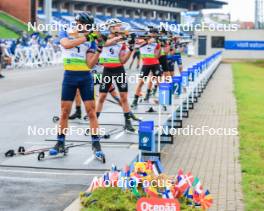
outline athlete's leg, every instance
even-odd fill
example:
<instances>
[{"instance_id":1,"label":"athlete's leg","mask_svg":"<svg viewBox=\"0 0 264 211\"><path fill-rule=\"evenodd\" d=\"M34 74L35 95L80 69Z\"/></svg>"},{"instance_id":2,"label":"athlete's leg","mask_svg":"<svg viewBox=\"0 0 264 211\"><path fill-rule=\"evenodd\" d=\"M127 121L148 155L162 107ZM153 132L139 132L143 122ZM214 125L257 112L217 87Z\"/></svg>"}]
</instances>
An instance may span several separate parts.
<instances>
[{"instance_id":1,"label":"athlete's leg","mask_svg":"<svg viewBox=\"0 0 264 211\"><path fill-rule=\"evenodd\" d=\"M122 108L124 113L126 113L130 112L130 108L128 102L128 93L126 92L120 92L120 99Z\"/></svg>"},{"instance_id":2,"label":"athlete's leg","mask_svg":"<svg viewBox=\"0 0 264 211\"><path fill-rule=\"evenodd\" d=\"M140 65L140 59L138 55L137 60L137 69L139 69Z\"/></svg>"},{"instance_id":3,"label":"athlete's leg","mask_svg":"<svg viewBox=\"0 0 264 211\"><path fill-rule=\"evenodd\" d=\"M183 70L183 65L181 64L182 65L178 65L179 70L180 74Z\"/></svg>"},{"instance_id":4,"label":"athlete's leg","mask_svg":"<svg viewBox=\"0 0 264 211\"><path fill-rule=\"evenodd\" d=\"M121 106L122 106L119 95L118 94L116 90L115 91L115 87L114 84L112 84L109 89L109 92L116 102Z\"/></svg>"},{"instance_id":5,"label":"athlete's leg","mask_svg":"<svg viewBox=\"0 0 264 211\"><path fill-rule=\"evenodd\" d=\"M98 135L99 133L99 127L97 118L96 114L96 110L95 101L93 100L88 100L90 101L85 101L84 104L87 115L89 119L90 129L92 137L94 135Z\"/></svg>"},{"instance_id":6,"label":"athlete's leg","mask_svg":"<svg viewBox=\"0 0 264 211\"><path fill-rule=\"evenodd\" d=\"M155 96L156 93L160 82L161 81L161 77L162 73L160 69L160 65L158 64L154 65L152 67L153 80L152 78L153 82L155 80L156 82L153 89L153 95Z\"/></svg>"},{"instance_id":7,"label":"athlete's leg","mask_svg":"<svg viewBox=\"0 0 264 211\"><path fill-rule=\"evenodd\" d=\"M59 134L62 134L66 135L65 132L65 131L68 127L68 120L69 116L72 106L73 102L71 101L61 101L61 113L59 125Z\"/></svg>"},{"instance_id":8,"label":"athlete's leg","mask_svg":"<svg viewBox=\"0 0 264 211\"><path fill-rule=\"evenodd\" d=\"M146 78L148 78L149 72L150 74L150 70L149 66L143 65L140 73L140 77L138 83L136 87L134 99L132 103L131 107L137 107L139 97L141 96L141 90L145 82Z\"/></svg>"},{"instance_id":9,"label":"athlete's leg","mask_svg":"<svg viewBox=\"0 0 264 211\"><path fill-rule=\"evenodd\" d=\"M137 107L138 103L138 100L141 95L141 91L144 84L145 83L143 78L140 78L136 87L135 96L134 94L134 99L131 106L133 108Z\"/></svg>"},{"instance_id":10,"label":"athlete's leg","mask_svg":"<svg viewBox=\"0 0 264 211\"><path fill-rule=\"evenodd\" d=\"M59 130L57 136L57 142L54 147L50 150L50 154L55 155L61 152L64 152L65 146L65 140L68 127L68 122L69 114L70 114L73 102L74 101L61 101L61 114L59 124Z\"/></svg>"},{"instance_id":11,"label":"athlete's leg","mask_svg":"<svg viewBox=\"0 0 264 211\"><path fill-rule=\"evenodd\" d=\"M129 66L129 69L131 69L134 62L135 58L133 57Z\"/></svg>"},{"instance_id":12,"label":"athlete's leg","mask_svg":"<svg viewBox=\"0 0 264 211\"><path fill-rule=\"evenodd\" d=\"M99 96L96 107L96 113L97 117L99 117L101 112L103 108L103 105L107 96L107 94L111 85L112 85L112 76L110 70L109 72L107 68L104 68L101 82L99 90Z\"/></svg>"},{"instance_id":13,"label":"athlete's leg","mask_svg":"<svg viewBox=\"0 0 264 211\"><path fill-rule=\"evenodd\" d=\"M75 98L75 102L76 106L79 106L80 108L82 100L81 97L79 89L78 88L76 94Z\"/></svg>"},{"instance_id":14,"label":"athlete's leg","mask_svg":"<svg viewBox=\"0 0 264 211\"><path fill-rule=\"evenodd\" d=\"M183 65L181 56L180 54L177 58L177 63L180 74L183 70Z\"/></svg>"},{"instance_id":15,"label":"athlete's leg","mask_svg":"<svg viewBox=\"0 0 264 211\"><path fill-rule=\"evenodd\" d=\"M78 87L76 81L77 81L76 77L69 72L65 72L62 86L61 105L61 113L60 118L58 135L57 140L58 140L56 144L52 150L50 151L55 151L55 154L63 150L64 148L65 138L68 126L68 118L71 111L71 109L76 92Z\"/></svg>"},{"instance_id":16,"label":"athlete's leg","mask_svg":"<svg viewBox=\"0 0 264 211\"><path fill-rule=\"evenodd\" d=\"M151 73L148 77L147 90L144 100L147 101L149 100L151 93L153 85L153 81L154 79Z\"/></svg>"},{"instance_id":17,"label":"athlete's leg","mask_svg":"<svg viewBox=\"0 0 264 211\"><path fill-rule=\"evenodd\" d=\"M103 154L101 151L100 138L100 134L98 122L96 114L94 90L94 85L92 75L88 72L87 74L79 84L80 94L83 100L86 112L89 119L90 131L90 132L92 139L92 149L97 157L98 157L102 158Z\"/></svg>"},{"instance_id":18,"label":"athlete's leg","mask_svg":"<svg viewBox=\"0 0 264 211\"><path fill-rule=\"evenodd\" d=\"M96 113L97 117L99 117L101 112L103 108L103 105L107 96L107 93L103 92L100 92L99 95L97 102L96 109Z\"/></svg>"},{"instance_id":19,"label":"athlete's leg","mask_svg":"<svg viewBox=\"0 0 264 211\"><path fill-rule=\"evenodd\" d=\"M74 113L70 116L69 117L70 120L77 119L75 118L81 119L81 104L82 100L80 95L79 88L76 93L75 99L75 103L76 109L75 113Z\"/></svg>"}]
</instances>

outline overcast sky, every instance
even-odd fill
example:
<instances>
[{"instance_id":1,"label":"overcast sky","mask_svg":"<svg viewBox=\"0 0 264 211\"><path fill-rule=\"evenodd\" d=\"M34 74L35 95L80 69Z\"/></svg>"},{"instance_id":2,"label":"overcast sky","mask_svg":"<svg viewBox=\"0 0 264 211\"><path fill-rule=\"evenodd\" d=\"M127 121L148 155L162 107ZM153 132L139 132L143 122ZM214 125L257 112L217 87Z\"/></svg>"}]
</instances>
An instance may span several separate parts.
<instances>
[{"instance_id":1,"label":"overcast sky","mask_svg":"<svg viewBox=\"0 0 264 211\"><path fill-rule=\"evenodd\" d=\"M226 13L230 13L232 21L238 20L245 21L254 21L254 15L255 11L254 10L255 4L255 0L223 0L229 3L227 6L224 6L223 11Z\"/></svg>"}]
</instances>

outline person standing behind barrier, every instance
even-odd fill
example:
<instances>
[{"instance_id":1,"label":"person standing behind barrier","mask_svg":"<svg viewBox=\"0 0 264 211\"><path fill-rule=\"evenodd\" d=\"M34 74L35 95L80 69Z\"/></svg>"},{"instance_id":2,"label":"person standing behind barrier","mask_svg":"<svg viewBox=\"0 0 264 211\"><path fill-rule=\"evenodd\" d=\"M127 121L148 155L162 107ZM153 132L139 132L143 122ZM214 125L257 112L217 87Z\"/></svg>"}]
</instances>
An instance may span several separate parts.
<instances>
[{"instance_id":1,"label":"person standing behind barrier","mask_svg":"<svg viewBox=\"0 0 264 211\"><path fill-rule=\"evenodd\" d=\"M62 45L63 55L63 60L65 72L62 86L61 109L61 115L59 125L59 131L56 144L49 154L56 154L65 151L65 142L66 130L68 127L68 120L71 109L76 93L77 89L79 89L88 116L90 121L90 130L92 138L92 149L96 157L104 159L104 155L101 149L99 132L99 127L96 115L95 106L94 85L92 75L90 71L91 69L97 62L102 49L102 45L96 47L96 43L94 40L94 33L90 32L94 23L94 18L88 13L84 12L77 15L75 19L78 25L78 28L71 31L67 31L65 30L60 33L60 44ZM80 30L79 26L85 27L84 29Z\"/></svg>"}]
</instances>

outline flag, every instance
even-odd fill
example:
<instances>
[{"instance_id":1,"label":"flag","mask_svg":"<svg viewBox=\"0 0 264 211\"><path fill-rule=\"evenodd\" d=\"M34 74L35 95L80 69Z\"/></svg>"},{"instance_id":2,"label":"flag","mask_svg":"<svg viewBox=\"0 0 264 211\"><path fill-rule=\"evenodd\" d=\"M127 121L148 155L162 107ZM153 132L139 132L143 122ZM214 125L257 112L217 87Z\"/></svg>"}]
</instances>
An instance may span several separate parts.
<instances>
[{"instance_id":1,"label":"flag","mask_svg":"<svg viewBox=\"0 0 264 211\"><path fill-rule=\"evenodd\" d=\"M193 189L194 188L190 187L185 191L184 196L185 198L189 199L193 199L193 193L194 195Z\"/></svg>"},{"instance_id":2,"label":"flag","mask_svg":"<svg viewBox=\"0 0 264 211\"><path fill-rule=\"evenodd\" d=\"M164 191L163 193L162 191L162 198L172 199L173 197L173 195L169 188L166 187Z\"/></svg>"},{"instance_id":3,"label":"flag","mask_svg":"<svg viewBox=\"0 0 264 211\"><path fill-rule=\"evenodd\" d=\"M192 184L194 180L194 177L193 176L190 172L185 175L186 182L187 182L189 187L193 185Z\"/></svg>"},{"instance_id":4,"label":"flag","mask_svg":"<svg viewBox=\"0 0 264 211\"><path fill-rule=\"evenodd\" d=\"M196 204L200 205L200 195L195 189L193 195L193 200Z\"/></svg>"},{"instance_id":5,"label":"flag","mask_svg":"<svg viewBox=\"0 0 264 211\"><path fill-rule=\"evenodd\" d=\"M203 189L200 181L196 176L192 184L192 186L197 193L200 194L203 192Z\"/></svg>"},{"instance_id":6,"label":"flag","mask_svg":"<svg viewBox=\"0 0 264 211\"><path fill-rule=\"evenodd\" d=\"M92 192L99 187L99 181L97 177L94 177L89 188L88 188L86 192Z\"/></svg>"},{"instance_id":7,"label":"flag","mask_svg":"<svg viewBox=\"0 0 264 211\"><path fill-rule=\"evenodd\" d=\"M149 160L148 160L146 165L146 169L152 171L153 167L152 166L152 162Z\"/></svg>"},{"instance_id":8,"label":"flag","mask_svg":"<svg viewBox=\"0 0 264 211\"><path fill-rule=\"evenodd\" d=\"M110 172L109 176L110 180L112 186L116 187L117 185L118 180L119 176L119 172L115 171L116 172Z\"/></svg>"},{"instance_id":9,"label":"flag","mask_svg":"<svg viewBox=\"0 0 264 211\"><path fill-rule=\"evenodd\" d=\"M180 176L178 184L176 184L176 185L179 190L179 194L182 195L186 190L189 186L189 185L184 175Z\"/></svg>"},{"instance_id":10,"label":"flag","mask_svg":"<svg viewBox=\"0 0 264 211\"><path fill-rule=\"evenodd\" d=\"M135 186L132 188L132 193L138 198L142 197L140 195L140 194Z\"/></svg>"},{"instance_id":11,"label":"flag","mask_svg":"<svg viewBox=\"0 0 264 211\"><path fill-rule=\"evenodd\" d=\"M171 191L174 198L179 198L180 196L180 190L177 184L176 184L172 187Z\"/></svg>"},{"instance_id":12,"label":"flag","mask_svg":"<svg viewBox=\"0 0 264 211\"><path fill-rule=\"evenodd\" d=\"M206 192L201 194L200 197L200 203L203 209L207 209L210 208L213 202L213 198L212 197L208 190Z\"/></svg>"},{"instance_id":13,"label":"flag","mask_svg":"<svg viewBox=\"0 0 264 211\"><path fill-rule=\"evenodd\" d=\"M159 196L157 190L154 189L156 188L149 186L151 187L146 187L145 189L145 193L146 193L148 197L158 198Z\"/></svg>"},{"instance_id":14,"label":"flag","mask_svg":"<svg viewBox=\"0 0 264 211\"><path fill-rule=\"evenodd\" d=\"M125 177L130 177L130 168L127 164L124 169Z\"/></svg>"}]
</instances>

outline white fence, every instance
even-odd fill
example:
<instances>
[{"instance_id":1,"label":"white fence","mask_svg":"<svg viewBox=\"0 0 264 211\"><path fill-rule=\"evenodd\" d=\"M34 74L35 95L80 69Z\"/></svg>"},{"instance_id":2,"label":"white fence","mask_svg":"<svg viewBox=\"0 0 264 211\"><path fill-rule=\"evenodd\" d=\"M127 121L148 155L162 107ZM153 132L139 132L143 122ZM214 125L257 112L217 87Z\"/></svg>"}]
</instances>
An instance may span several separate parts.
<instances>
[{"instance_id":1,"label":"white fence","mask_svg":"<svg viewBox=\"0 0 264 211\"><path fill-rule=\"evenodd\" d=\"M62 63L61 55L61 51L59 48L55 50L53 47L45 47L47 48L36 46L32 46L30 47L17 47L15 53L11 58L12 58L11 68L35 68L52 65Z\"/></svg>"}]
</instances>

